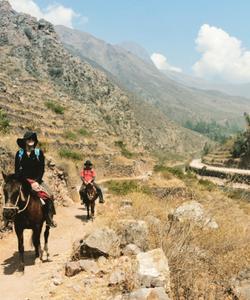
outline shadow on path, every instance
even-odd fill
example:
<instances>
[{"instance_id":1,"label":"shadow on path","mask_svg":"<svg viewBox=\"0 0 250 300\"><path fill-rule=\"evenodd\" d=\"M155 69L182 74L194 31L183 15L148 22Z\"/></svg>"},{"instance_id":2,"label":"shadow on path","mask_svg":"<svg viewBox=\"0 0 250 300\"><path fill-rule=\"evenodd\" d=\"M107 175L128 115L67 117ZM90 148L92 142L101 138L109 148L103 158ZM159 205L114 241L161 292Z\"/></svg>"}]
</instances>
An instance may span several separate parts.
<instances>
[{"instance_id":1,"label":"shadow on path","mask_svg":"<svg viewBox=\"0 0 250 300\"><path fill-rule=\"evenodd\" d=\"M75 215L75 219L76 218L80 220L84 223L86 223L90 220L87 219L86 209L82 207L79 207L81 208L77 208L80 210L86 213L84 215L84 213L79 215Z\"/></svg>"},{"instance_id":2,"label":"shadow on path","mask_svg":"<svg viewBox=\"0 0 250 300\"><path fill-rule=\"evenodd\" d=\"M8 258L4 260L1 264L3 266L5 275L10 275L18 271L19 261L19 254L18 252L14 252L14 254ZM26 251L24 254L25 267L34 265L35 263L35 252L33 251Z\"/></svg>"}]
</instances>

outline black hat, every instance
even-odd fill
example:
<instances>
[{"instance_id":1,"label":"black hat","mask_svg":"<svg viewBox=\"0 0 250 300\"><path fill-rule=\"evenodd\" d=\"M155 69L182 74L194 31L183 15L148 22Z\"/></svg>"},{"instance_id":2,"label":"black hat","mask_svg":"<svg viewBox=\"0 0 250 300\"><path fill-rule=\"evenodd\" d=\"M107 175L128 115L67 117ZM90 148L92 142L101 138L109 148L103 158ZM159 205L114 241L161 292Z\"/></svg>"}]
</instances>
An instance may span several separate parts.
<instances>
[{"instance_id":1,"label":"black hat","mask_svg":"<svg viewBox=\"0 0 250 300\"><path fill-rule=\"evenodd\" d=\"M30 139L34 140L35 144L33 145L36 146L38 142L37 136L38 135L34 132L29 131L24 134L23 138L19 138L17 139L17 143L19 147L24 149L26 146L26 141Z\"/></svg>"},{"instance_id":2,"label":"black hat","mask_svg":"<svg viewBox=\"0 0 250 300\"><path fill-rule=\"evenodd\" d=\"M83 164L86 166L93 166L92 162L89 160L88 160Z\"/></svg>"}]
</instances>

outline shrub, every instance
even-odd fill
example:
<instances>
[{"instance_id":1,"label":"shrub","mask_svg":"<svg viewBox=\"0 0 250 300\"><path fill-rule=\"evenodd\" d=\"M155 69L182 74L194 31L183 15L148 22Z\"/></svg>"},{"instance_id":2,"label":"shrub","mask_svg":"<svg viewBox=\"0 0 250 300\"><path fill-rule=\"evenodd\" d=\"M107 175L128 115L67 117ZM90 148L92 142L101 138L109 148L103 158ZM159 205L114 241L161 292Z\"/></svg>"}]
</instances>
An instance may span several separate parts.
<instances>
[{"instance_id":1,"label":"shrub","mask_svg":"<svg viewBox=\"0 0 250 300\"><path fill-rule=\"evenodd\" d=\"M133 157L133 153L132 153L127 149L125 143L124 145L123 141L116 141L115 144L115 146L119 147L121 151L121 153L124 157L128 158L132 158Z\"/></svg>"},{"instance_id":2,"label":"shrub","mask_svg":"<svg viewBox=\"0 0 250 300\"><path fill-rule=\"evenodd\" d=\"M82 155L78 152L76 152L70 149L66 148L63 148L59 150L59 153L60 157L69 159L78 160L82 160Z\"/></svg>"},{"instance_id":3,"label":"shrub","mask_svg":"<svg viewBox=\"0 0 250 300\"><path fill-rule=\"evenodd\" d=\"M64 107L59 104L55 102L50 100L51 101L47 101L45 104L47 108L51 110L57 114L62 114L60 115L64 114Z\"/></svg>"},{"instance_id":4,"label":"shrub","mask_svg":"<svg viewBox=\"0 0 250 300\"><path fill-rule=\"evenodd\" d=\"M176 167L169 167L161 165L155 165L154 167L154 171L157 172L159 172L166 176L166 175L170 173L171 174L181 179L182 179L186 176L185 175L181 169Z\"/></svg>"},{"instance_id":5,"label":"shrub","mask_svg":"<svg viewBox=\"0 0 250 300\"><path fill-rule=\"evenodd\" d=\"M199 179L199 181L198 181L200 185L202 185L206 190L211 191L215 189L216 187L216 185L212 182L208 180L204 179Z\"/></svg>"},{"instance_id":6,"label":"shrub","mask_svg":"<svg viewBox=\"0 0 250 300\"><path fill-rule=\"evenodd\" d=\"M202 150L202 156L206 156L211 150L211 145L210 145L207 143L206 142Z\"/></svg>"},{"instance_id":7,"label":"shrub","mask_svg":"<svg viewBox=\"0 0 250 300\"><path fill-rule=\"evenodd\" d=\"M76 133L75 133L71 131L68 131L64 132L64 138L75 141L76 139L77 141L77 137Z\"/></svg>"},{"instance_id":8,"label":"shrub","mask_svg":"<svg viewBox=\"0 0 250 300\"><path fill-rule=\"evenodd\" d=\"M241 134L238 134L233 146L231 153L234 158L238 158L239 157L245 153L247 148L247 139L244 133L239 133Z\"/></svg>"},{"instance_id":9,"label":"shrub","mask_svg":"<svg viewBox=\"0 0 250 300\"><path fill-rule=\"evenodd\" d=\"M134 181L110 181L107 183L109 191L117 195L126 195L132 192L135 192L140 190L140 187L138 183Z\"/></svg>"},{"instance_id":10,"label":"shrub","mask_svg":"<svg viewBox=\"0 0 250 300\"><path fill-rule=\"evenodd\" d=\"M83 136L89 136L92 134L89 132L84 128L80 128L78 131L79 134Z\"/></svg>"},{"instance_id":11,"label":"shrub","mask_svg":"<svg viewBox=\"0 0 250 300\"><path fill-rule=\"evenodd\" d=\"M51 67L53 68L49 68L49 73L51 77L56 77L54 78L61 77L63 74L63 68L61 67Z\"/></svg>"},{"instance_id":12,"label":"shrub","mask_svg":"<svg viewBox=\"0 0 250 300\"><path fill-rule=\"evenodd\" d=\"M5 112L1 109L0 110L0 131L5 133L9 130L10 124L10 122Z\"/></svg>"}]
</instances>

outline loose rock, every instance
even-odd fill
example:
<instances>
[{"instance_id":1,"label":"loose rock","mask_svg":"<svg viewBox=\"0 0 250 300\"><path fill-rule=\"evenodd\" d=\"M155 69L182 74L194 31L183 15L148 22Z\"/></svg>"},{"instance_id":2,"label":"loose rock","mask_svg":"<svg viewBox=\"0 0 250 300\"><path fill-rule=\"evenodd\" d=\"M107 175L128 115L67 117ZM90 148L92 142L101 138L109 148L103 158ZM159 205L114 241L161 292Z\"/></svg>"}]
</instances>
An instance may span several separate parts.
<instances>
[{"instance_id":1,"label":"loose rock","mask_svg":"<svg viewBox=\"0 0 250 300\"><path fill-rule=\"evenodd\" d=\"M119 224L119 231L121 238L121 246L124 247L129 244L134 244L144 251L148 249L148 227L145 221L139 220L121 220Z\"/></svg>"},{"instance_id":2,"label":"loose rock","mask_svg":"<svg viewBox=\"0 0 250 300\"><path fill-rule=\"evenodd\" d=\"M106 227L97 229L88 235L82 240L76 242L74 246L75 251L74 252L74 257L85 258L97 258L101 256L107 257L112 256L110 257L115 257L120 255L120 240L114 231Z\"/></svg>"},{"instance_id":3,"label":"loose rock","mask_svg":"<svg viewBox=\"0 0 250 300\"><path fill-rule=\"evenodd\" d=\"M250 299L250 268L246 268L248 269L241 271L235 279L233 279L232 284L232 289L234 293L239 299L246 300Z\"/></svg>"},{"instance_id":4,"label":"loose rock","mask_svg":"<svg viewBox=\"0 0 250 300\"><path fill-rule=\"evenodd\" d=\"M144 253L142 252L137 254L138 270L138 274L141 286L146 287L163 287L167 290L170 290L170 273L167 259L162 249L158 248Z\"/></svg>"},{"instance_id":5,"label":"loose rock","mask_svg":"<svg viewBox=\"0 0 250 300\"><path fill-rule=\"evenodd\" d=\"M208 215L205 211L203 207L199 202L195 201L188 201L190 202L186 202L181 205L174 211L173 215L169 215L169 218L172 219L182 222L185 221L191 221L204 228L216 229L219 227L215 220Z\"/></svg>"},{"instance_id":6,"label":"loose rock","mask_svg":"<svg viewBox=\"0 0 250 300\"><path fill-rule=\"evenodd\" d=\"M136 255L141 252L140 248L137 245L133 244L128 244L122 251L123 255L128 256L132 256Z\"/></svg>"},{"instance_id":7,"label":"loose rock","mask_svg":"<svg viewBox=\"0 0 250 300\"><path fill-rule=\"evenodd\" d=\"M73 276L80 272L82 270L80 265L79 261L74 261L70 262L67 262L65 266L65 275L69 277Z\"/></svg>"},{"instance_id":8,"label":"loose rock","mask_svg":"<svg viewBox=\"0 0 250 300\"><path fill-rule=\"evenodd\" d=\"M89 273L97 274L100 270L98 267L97 263L95 261L89 260L80 260L79 263L80 266L82 271L85 271Z\"/></svg>"}]
</instances>

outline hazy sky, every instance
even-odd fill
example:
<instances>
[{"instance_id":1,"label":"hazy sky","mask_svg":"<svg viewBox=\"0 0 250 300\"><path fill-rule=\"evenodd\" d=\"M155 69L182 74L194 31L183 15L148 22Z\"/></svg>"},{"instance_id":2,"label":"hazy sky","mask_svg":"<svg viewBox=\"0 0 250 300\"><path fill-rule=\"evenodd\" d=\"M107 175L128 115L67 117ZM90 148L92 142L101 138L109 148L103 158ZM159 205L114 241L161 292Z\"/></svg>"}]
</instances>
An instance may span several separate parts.
<instances>
[{"instance_id":1,"label":"hazy sky","mask_svg":"<svg viewBox=\"0 0 250 300\"><path fill-rule=\"evenodd\" d=\"M173 70L188 72L203 77L219 78L229 81L243 82L250 81L250 17L250 0L174 0L96 0L83 1L65 0L52 1L48 0L10 0L11 4L21 10L29 5L31 14L33 9L36 15L43 13L52 23L61 23L90 33L111 43L118 43L124 41L135 41L147 49L150 55L154 53L154 61L159 68L173 67ZM228 57L231 59L226 61L224 57ZM237 74L232 76L231 72Z\"/></svg>"}]
</instances>

